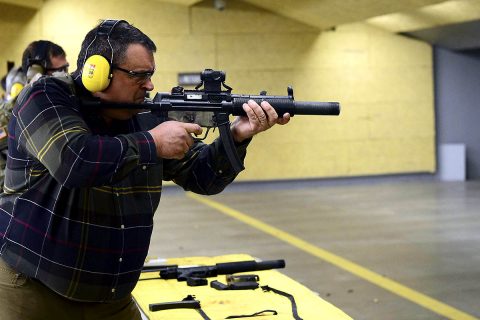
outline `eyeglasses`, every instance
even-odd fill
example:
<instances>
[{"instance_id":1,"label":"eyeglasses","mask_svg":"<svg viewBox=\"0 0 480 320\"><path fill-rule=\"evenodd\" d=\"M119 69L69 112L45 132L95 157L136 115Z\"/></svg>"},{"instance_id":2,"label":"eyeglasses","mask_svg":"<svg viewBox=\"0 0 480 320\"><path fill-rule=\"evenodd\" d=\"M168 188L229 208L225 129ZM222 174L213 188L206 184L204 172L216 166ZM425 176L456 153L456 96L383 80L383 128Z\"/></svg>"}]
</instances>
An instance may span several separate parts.
<instances>
[{"instance_id":1,"label":"eyeglasses","mask_svg":"<svg viewBox=\"0 0 480 320\"><path fill-rule=\"evenodd\" d=\"M136 80L138 84L142 84L151 79L156 69L144 71L134 71L125 69L117 66L113 66L113 69L115 69L123 72L127 74L132 78Z\"/></svg>"},{"instance_id":2,"label":"eyeglasses","mask_svg":"<svg viewBox=\"0 0 480 320\"><path fill-rule=\"evenodd\" d=\"M68 72L69 65L68 63L66 64L56 68L45 68L46 72Z\"/></svg>"}]
</instances>

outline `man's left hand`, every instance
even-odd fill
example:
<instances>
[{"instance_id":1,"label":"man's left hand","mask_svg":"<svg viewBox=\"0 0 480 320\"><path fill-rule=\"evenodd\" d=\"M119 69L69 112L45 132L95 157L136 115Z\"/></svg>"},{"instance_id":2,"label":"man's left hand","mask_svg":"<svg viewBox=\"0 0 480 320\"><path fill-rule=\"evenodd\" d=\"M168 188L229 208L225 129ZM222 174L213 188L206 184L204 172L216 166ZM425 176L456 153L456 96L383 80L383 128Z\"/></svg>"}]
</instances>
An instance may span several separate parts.
<instances>
[{"instance_id":1,"label":"man's left hand","mask_svg":"<svg viewBox=\"0 0 480 320\"><path fill-rule=\"evenodd\" d=\"M284 125L290 121L290 116L288 113L284 114L282 118L279 118L277 113L273 107L268 102L264 101L259 105L254 100L249 100L248 103L243 104L243 110L246 112L247 116L242 116L236 117L231 126L231 129L233 137L236 142L241 142L244 140L252 137L258 133L269 129L276 124Z\"/></svg>"}]
</instances>

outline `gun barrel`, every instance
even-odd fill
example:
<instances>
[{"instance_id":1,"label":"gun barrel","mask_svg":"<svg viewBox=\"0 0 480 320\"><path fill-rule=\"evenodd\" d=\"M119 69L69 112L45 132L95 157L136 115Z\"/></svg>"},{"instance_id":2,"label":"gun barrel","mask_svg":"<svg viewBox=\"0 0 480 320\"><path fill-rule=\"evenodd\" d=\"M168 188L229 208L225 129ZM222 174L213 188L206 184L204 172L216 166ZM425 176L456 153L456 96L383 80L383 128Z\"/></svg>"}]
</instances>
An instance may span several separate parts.
<instances>
[{"instance_id":1,"label":"gun barrel","mask_svg":"<svg viewBox=\"0 0 480 320\"><path fill-rule=\"evenodd\" d=\"M260 96L232 95L233 99L233 115L245 115L242 105L250 100L253 100L259 104L263 101L269 102L276 111L281 118L286 112L293 116L294 115L340 115L340 104L337 102L324 102L296 101L288 96Z\"/></svg>"},{"instance_id":2,"label":"gun barrel","mask_svg":"<svg viewBox=\"0 0 480 320\"><path fill-rule=\"evenodd\" d=\"M217 274L223 275L224 274L231 274L241 272L259 271L264 270L276 269L285 267L285 262L282 258L282 260L272 260L262 261L258 262L253 260L249 261L245 261L225 263L220 263L216 264L217 270Z\"/></svg>"},{"instance_id":3,"label":"gun barrel","mask_svg":"<svg viewBox=\"0 0 480 320\"><path fill-rule=\"evenodd\" d=\"M295 101L295 114L308 115L340 115L340 104L337 102L321 102L299 101Z\"/></svg>"}]
</instances>

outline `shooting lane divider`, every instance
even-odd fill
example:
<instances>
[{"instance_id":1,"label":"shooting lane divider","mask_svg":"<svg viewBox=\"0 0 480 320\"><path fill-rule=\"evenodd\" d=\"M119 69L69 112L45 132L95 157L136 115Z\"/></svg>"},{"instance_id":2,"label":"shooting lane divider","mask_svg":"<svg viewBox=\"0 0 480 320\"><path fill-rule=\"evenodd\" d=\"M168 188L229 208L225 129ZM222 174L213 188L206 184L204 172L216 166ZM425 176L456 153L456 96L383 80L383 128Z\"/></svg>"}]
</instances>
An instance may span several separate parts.
<instances>
[{"instance_id":1,"label":"shooting lane divider","mask_svg":"<svg viewBox=\"0 0 480 320\"><path fill-rule=\"evenodd\" d=\"M188 192L187 196L226 215L231 217L272 236L318 258L357 276L373 284L442 316L452 319L461 320L480 320L473 316L419 292L391 279L376 273L362 266L319 247L313 245L295 236L227 206L203 196Z\"/></svg>"}]
</instances>

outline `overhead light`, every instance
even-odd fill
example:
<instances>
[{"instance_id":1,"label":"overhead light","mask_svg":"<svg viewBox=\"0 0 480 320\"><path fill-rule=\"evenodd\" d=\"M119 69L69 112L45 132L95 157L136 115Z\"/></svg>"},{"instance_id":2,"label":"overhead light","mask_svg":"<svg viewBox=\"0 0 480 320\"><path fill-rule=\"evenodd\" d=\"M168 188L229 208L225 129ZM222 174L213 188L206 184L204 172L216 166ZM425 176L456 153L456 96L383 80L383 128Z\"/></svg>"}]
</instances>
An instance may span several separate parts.
<instances>
[{"instance_id":1,"label":"overhead light","mask_svg":"<svg viewBox=\"0 0 480 320\"><path fill-rule=\"evenodd\" d=\"M220 11L223 11L225 9L226 5L226 0L214 0L214 8Z\"/></svg>"}]
</instances>

